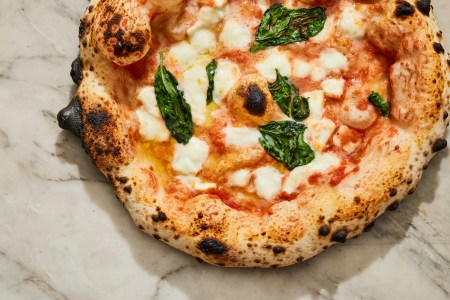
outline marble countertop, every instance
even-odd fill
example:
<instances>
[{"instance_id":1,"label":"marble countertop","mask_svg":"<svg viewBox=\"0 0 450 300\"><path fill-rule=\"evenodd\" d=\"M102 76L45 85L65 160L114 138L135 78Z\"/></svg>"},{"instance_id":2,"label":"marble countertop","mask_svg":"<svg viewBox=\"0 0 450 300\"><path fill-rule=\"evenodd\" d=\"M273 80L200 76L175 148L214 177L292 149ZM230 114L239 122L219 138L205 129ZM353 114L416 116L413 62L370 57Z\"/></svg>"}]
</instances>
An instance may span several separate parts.
<instances>
[{"instance_id":1,"label":"marble countertop","mask_svg":"<svg viewBox=\"0 0 450 300\"><path fill-rule=\"evenodd\" d=\"M0 15L0 175L0 299L295 299L449 299L450 287L450 159L448 150L442 152L431 163L418 189L394 212L387 213L378 220L374 229L360 238L331 248L313 259L288 268L263 270L245 269L227 269L201 264L192 258L141 233L133 224L106 181L93 166L81 147L78 139L58 128L55 115L68 101L75 89L68 74L70 64L77 55L77 39L79 18L89 2L68 0L3 0ZM441 28L450 28L450 4L445 0L433 0ZM449 47L450 32L443 32Z\"/></svg>"}]
</instances>

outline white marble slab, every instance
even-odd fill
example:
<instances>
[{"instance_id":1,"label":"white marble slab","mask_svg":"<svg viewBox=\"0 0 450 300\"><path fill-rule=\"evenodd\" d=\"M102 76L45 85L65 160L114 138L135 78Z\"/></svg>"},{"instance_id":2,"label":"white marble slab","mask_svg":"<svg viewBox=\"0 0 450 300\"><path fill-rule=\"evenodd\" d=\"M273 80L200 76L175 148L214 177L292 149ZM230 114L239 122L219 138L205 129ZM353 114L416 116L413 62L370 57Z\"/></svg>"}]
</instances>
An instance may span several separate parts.
<instances>
[{"instance_id":1,"label":"white marble slab","mask_svg":"<svg viewBox=\"0 0 450 300\"><path fill-rule=\"evenodd\" d=\"M88 1L52 0L1 0L0 25L0 299L286 299L450 299L450 201L450 158L446 150L433 160L419 188L397 211L384 215L371 232L358 239L336 246L313 259L289 268L264 270L225 269L197 263L194 259L146 236L136 229L104 179L91 164L75 137L57 128L55 115L67 102L74 90L68 72L71 61L77 56L78 21ZM443 29L449 28L450 4L445 0L434 0L434 5ZM450 32L443 32L450 47Z\"/></svg>"}]
</instances>

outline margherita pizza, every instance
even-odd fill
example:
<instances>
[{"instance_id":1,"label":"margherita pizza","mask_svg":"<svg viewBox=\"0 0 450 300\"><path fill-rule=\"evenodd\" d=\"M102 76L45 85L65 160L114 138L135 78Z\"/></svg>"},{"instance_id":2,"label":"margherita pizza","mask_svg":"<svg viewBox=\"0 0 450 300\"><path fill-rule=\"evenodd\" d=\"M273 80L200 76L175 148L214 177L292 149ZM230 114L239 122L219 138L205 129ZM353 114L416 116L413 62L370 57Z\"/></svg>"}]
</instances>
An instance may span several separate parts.
<instances>
[{"instance_id":1,"label":"margherita pizza","mask_svg":"<svg viewBox=\"0 0 450 300\"><path fill-rule=\"evenodd\" d=\"M82 19L79 32L81 56L73 62L71 76L79 86L75 98L58 115L60 126L81 137L83 146L100 170L109 180L138 227L153 237L209 263L224 266L269 267L284 266L308 259L334 243L357 237L372 226L375 219L387 210L395 209L403 198L414 191L425 167L436 152L448 145L443 138L448 119L449 101L449 60L442 44L442 34L437 27L429 0L293 0L289 1L237 0L93 0Z\"/></svg>"}]
</instances>

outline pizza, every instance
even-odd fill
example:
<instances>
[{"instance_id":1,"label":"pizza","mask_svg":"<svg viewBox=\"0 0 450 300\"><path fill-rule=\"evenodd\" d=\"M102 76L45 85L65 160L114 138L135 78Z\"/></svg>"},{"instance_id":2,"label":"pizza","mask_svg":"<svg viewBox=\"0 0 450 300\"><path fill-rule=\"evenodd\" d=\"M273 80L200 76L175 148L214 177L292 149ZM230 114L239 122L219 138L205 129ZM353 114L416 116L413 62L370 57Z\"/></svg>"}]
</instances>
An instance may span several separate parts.
<instances>
[{"instance_id":1,"label":"pizza","mask_svg":"<svg viewBox=\"0 0 450 300\"><path fill-rule=\"evenodd\" d=\"M73 62L71 76L79 88L70 104L58 114L59 124L81 138L82 145L97 167L107 178L139 229L159 240L211 264L232 267L272 267L285 266L311 258L331 245L355 238L372 227L375 219L386 211L395 209L401 200L414 191L430 159L447 145L444 134L449 122L449 61L429 0L301 0L281 1L247 0L93 0L82 18L79 30L80 56Z\"/></svg>"}]
</instances>

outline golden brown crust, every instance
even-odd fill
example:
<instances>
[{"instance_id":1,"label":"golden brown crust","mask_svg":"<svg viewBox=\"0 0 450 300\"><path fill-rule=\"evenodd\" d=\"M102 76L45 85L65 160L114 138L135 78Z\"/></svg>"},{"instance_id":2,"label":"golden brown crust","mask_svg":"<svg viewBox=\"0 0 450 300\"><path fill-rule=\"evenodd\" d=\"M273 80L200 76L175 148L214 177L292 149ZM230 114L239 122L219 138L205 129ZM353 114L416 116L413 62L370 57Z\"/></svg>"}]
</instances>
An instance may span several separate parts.
<instances>
[{"instance_id":1,"label":"golden brown crust","mask_svg":"<svg viewBox=\"0 0 450 300\"><path fill-rule=\"evenodd\" d=\"M104 0L88 9L83 19L80 34L83 78L77 94L81 106L83 124L82 133L83 145L101 171L109 178L118 196L130 213L137 226L145 232L177 248L212 264L225 266L268 267L286 266L309 258L335 243L356 237L372 226L375 219L387 210L394 209L403 198L414 191L429 160L444 146L443 137L450 107L449 92L449 70L446 53L441 51L442 39L432 12L427 15L412 2L400 1L374 1L376 17L370 21L367 36L372 44L395 61L390 70L393 116L398 123L398 131L390 135L377 135L367 147L366 153L359 164L359 171L348 176L336 186L322 185L305 190L295 199L274 204L268 211L259 213L235 209L226 205L219 195L197 195L181 201L174 196L166 197L161 189L161 180L164 176L152 162L144 159L144 148L138 141L136 122L130 114L137 104L123 102L120 95L131 92L114 88L106 82L121 72L115 64L126 65L144 56L149 47L151 29L146 22L143 26L143 47L136 51L108 52L108 41L95 39L99 30L105 35L105 28L100 19L117 1ZM137 20L134 9L117 8L124 19ZM137 28L133 28L123 36L130 37ZM106 13L106 20L112 21L114 14Z\"/></svg>"}]
</instances>

